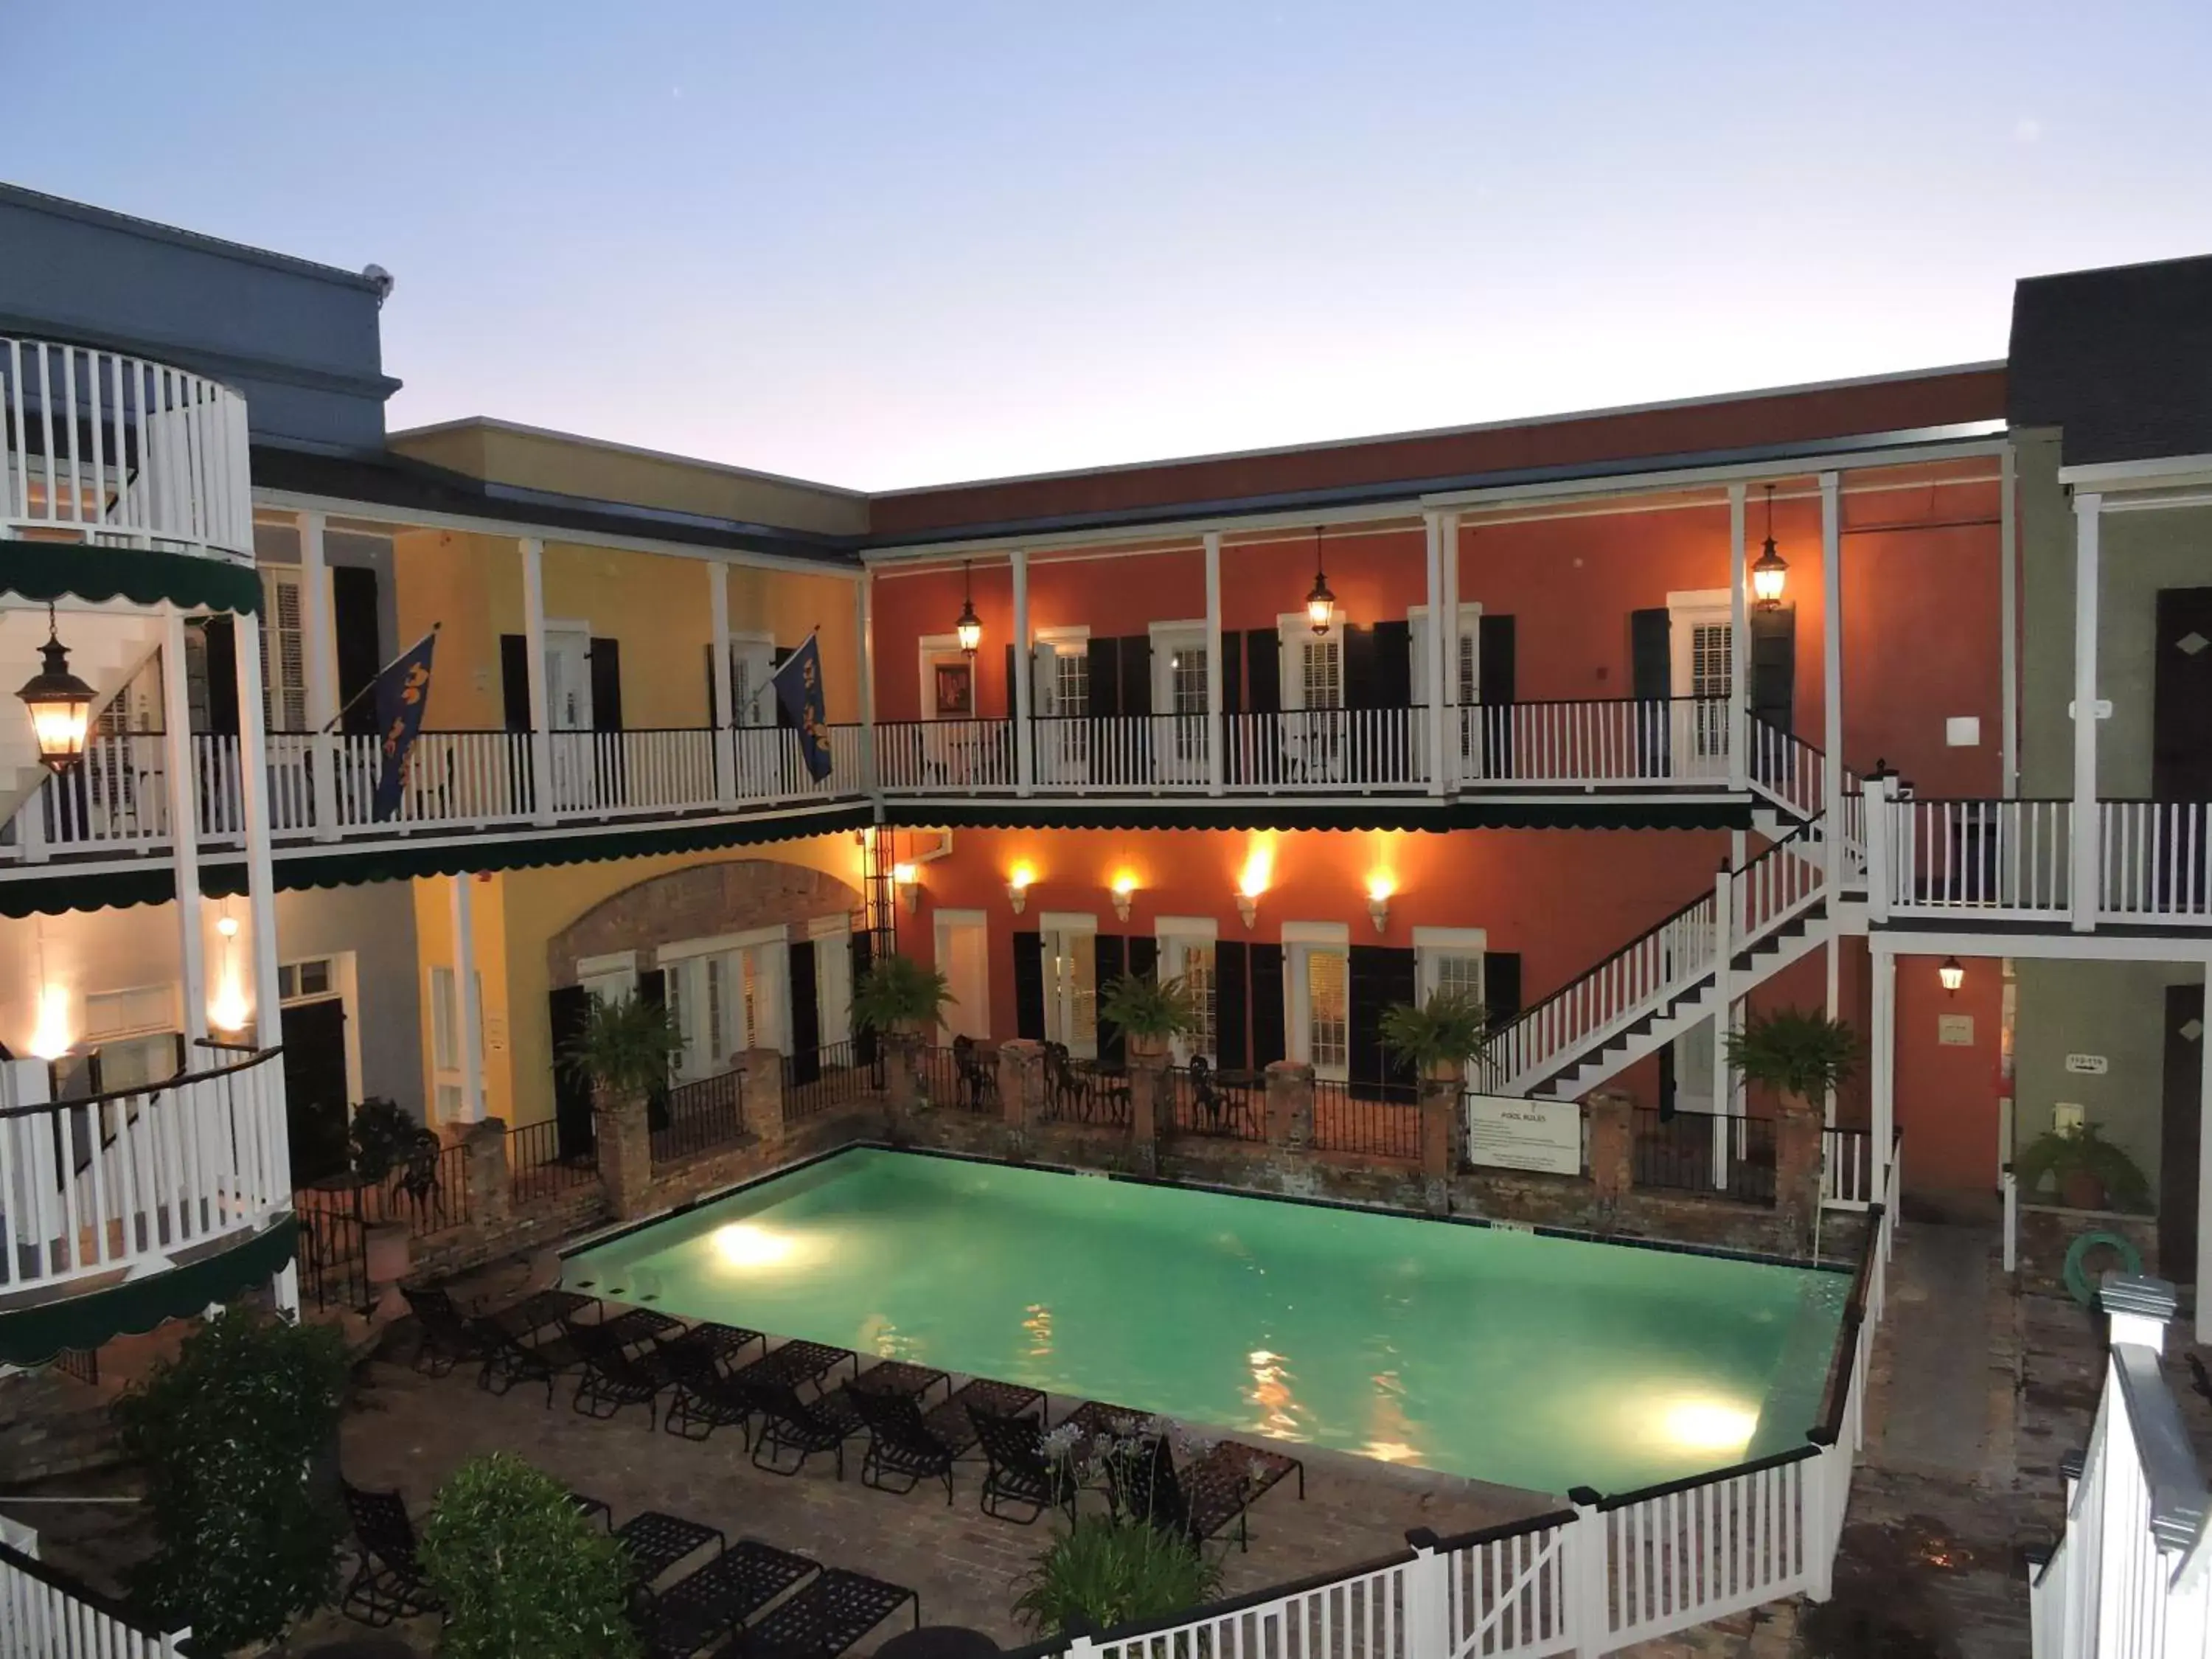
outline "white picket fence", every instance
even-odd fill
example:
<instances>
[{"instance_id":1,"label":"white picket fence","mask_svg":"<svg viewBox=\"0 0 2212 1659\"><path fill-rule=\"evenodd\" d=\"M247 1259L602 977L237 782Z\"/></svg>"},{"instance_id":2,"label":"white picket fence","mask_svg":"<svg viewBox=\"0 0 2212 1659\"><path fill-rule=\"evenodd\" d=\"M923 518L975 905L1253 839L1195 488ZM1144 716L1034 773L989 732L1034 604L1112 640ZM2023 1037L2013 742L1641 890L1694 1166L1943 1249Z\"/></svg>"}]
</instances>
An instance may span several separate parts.
<instances>
[{"instance_id":1,"label":"white picket fence","mask_svg":"<svg viewBox=\"0 0 2212 1659\"><path fill-rule=\"evenodd\" d=\"M118 1605L39 1560L36 1532L20 1523L0 1516L0 1659L178 1659L186 1650L190 1629L160 1632Z\"/></svg>"},{"instance_id":2,"label":"white picket fence","mask_svg":"<svg viewBox=\"0 0 2212 1659\"><path fill-rule=\"evenodd\" d=\"M1181 1619L1150 1622L1069 1642L1066 1659L1513 1659L1569 1654L1589 1659L1796 1594L1826 1599L1863 1428L1863 1392L1893 1238L1894 1158L1886 1166L1838 1346L1846 1360L1832 1387L1827 1419L1798 1448L1721 1471L1613 1498L1581 1489L1569 1494L1572 1507L1446 1540L1417 1530L1402 1553L1346 1571L1233 1599Z\"/></svg>"}]
</instances>

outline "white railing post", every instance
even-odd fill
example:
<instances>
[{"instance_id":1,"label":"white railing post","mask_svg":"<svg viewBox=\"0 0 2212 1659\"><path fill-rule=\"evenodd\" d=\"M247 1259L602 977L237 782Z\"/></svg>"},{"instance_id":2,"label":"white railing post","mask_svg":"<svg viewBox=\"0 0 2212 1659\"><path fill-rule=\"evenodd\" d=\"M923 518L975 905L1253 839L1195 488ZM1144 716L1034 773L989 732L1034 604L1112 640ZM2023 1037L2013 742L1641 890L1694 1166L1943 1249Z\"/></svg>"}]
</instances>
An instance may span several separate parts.
<instances>
[{"instance_id":1,"label":"white railing post","mask_svg":"<svg viewBox=\"0 0 2212 1659\"><path fill-rule=\"evenodd\" d=\"M1456 618L1446 618L1443 564L1444 514L1432 511L1425 514L1425 583L1428 608L1425 684L1415 689L1415 695L1423 704L1425 734L1420 741L1431 757L1430 793L1443 795L1449 791L1445 763L1447 703L1444 689L1456 678L1448 671L1455 665L1446 659L1449 641L1455 656Z\"/></svg>"},{"instance_id":2,"label":"white railing post","mask_svg":"<svg viewBox=\"0 0 2212 1659\"><path fill-rule=\"evenodd\" d=\"M1714 911L1713 1004L1713 1114L1711 1122L1711 1179L1715 1190L1725 1191L1729 1184L1730 1121L1728 1108L1732 1093L1727 1042L1732 1027L1734 931L1734 879L1729 863L1723 859L1717 874Z\"/></svg>"},{"instance_id":3,"label":"white railing post","mask_svg":"<svg viewBox=\"0 0 2212 1659\"><path fill-rule=\"evenodd\" d=\"M1869 921L1883 924L1889 921L1893 896L1893 869L1895 854L1894 821L1890 807L1890 787L1887 776L1880 771L1864 780L1863 789L1867 869L1867 904Z\"/></svg>"},{"instance_id":4,"label":"white railing post","mask_svg":"<svg viewBox=\"0 0 2212 1659\"><path fill-rule=\"evenodd\" d=\"M1013 662L1007 711L1012 721L1014 749L1016 793L1022 796L1032 795L1036 784L1032 685L1035 656L1031 634L1028 565L1025 550L1017 548L1011 553L1013 623Z\"/></svg>"},{"instance_id":5,"label":"white railing post","mask_svg":"<svg viewBox=\"0 0 2212 1659\"><path fill-rule=\"evenodd\" d=\"M856 641L860 770L862 792L872 796L881 789L877 752L874 702L874 655L872 610L872 573L864 568L855 581Z\"/></svg>"},{"instance_id":6,"label":"white railing post","mask_svg":"<svg viewBox=\"0 0 2212 1659\"><path fill-rule=\"evenodd\" d=\"M737 720L731 697L731 647L726 563L714 560L708 564L711 660L708 715L714 736L712 757L716 803L726 810L736 807L739 795L733 730Z\"/></svg>"},{"instance_id":7,"label":"white railing post","mask_svg":"<svg viewBox=\"0 0 2212 1659\"><path fill-rule=\"evenodd\" d=\"M1747 593L1747 572L1745 520L1746 485L1739 482L1729 487L1730 551L1730 675L1727 733L1729 788L1739 793L1748 788L1749 698L1748 672L1749 655Z\"/></svg>"},{"instance_id":8,"label":"white railing post","mask_svg":"<svg viewBox=\"0 0 2212 1659\"><path fill-rule=\"evenodd\" d=\"M519 544L522 565L529 720L529 778L532 799L527 806L536 824L550 826L555 822L552 744L550 723L550 701L545 659L545 623L542 542L537 538L522 538Z\"/></svg>"},{"instance_id":9,"label":"white railing post","mask_svg":"<svg viewBox=\"0 0 2212 1659\"><path fill-rule=\"evenodd\" d=\"M1407 1566L1404 1583L1404 1654L1407 1659L1450 1659L1455 1637L1451 1627L1449 1558L1437 1553L1437 1534L1426 1528L1415 1528L1406 1534L1407 1544L1414 1551L1414 1559Z\"/></svg>"},{"instance_id":10,"label":"white railing post","mask_svg":"<svg viewBox=\"0 0 2212 1659\"><path fill-rule=\"evenodd\" d=\"M1839 1541L1837 1522L1848 1493L1851 1473L1847 1432L1835 1442L1822 1445L1818 1454L1796 1465L1801 1474L1799 1492L1800 1518L1804 1559L1804 1595L1814 1602L1825 1602L1832 1598L1834 1558Z\"/></svg>"},{"instance_id":11,"label":"white railing post","mask_svg":"<svg viewBox=\"0 0 2212 1659\"><path fill-rule=\"evenodd\" d=\"M1207 532L1203 538L1206 597L1206 738L1207 762L1207 793L1217 796L1224 793L1229 724L1224 716L1224 680L1220 562L1221 538L1218 532Z\"/></svg>"},{"instance_id":12,"label":"white railing post","mask_svg":"<svg viewBox=\"0 0 2212 1659\"><path fill-rule=\"evenodd\" d=\"M319 510L307 510L296 515L301 577L301 629L305 638L307 725L313 735L309 744L312 786L313 835L317 841L335 841L338 836L337 787L337 742L332 732L338 714L333 647L332 602L325 553L325 514Z\"/></svg>"},{"instance_id":13,"label":"white railing post","mask_svg":"<svg viewBox=\"0 0 2212 1659\"><path fill-rule=\"evenodd\" d=\"M2094 930L2100 894L2100 829L2098 814L2098 640L2101 495L2084 492L2075 497L2076 544L2075 630L2074 747L2071 894L2071 927L2078 933Z\"/></svg>"},{"instance_id":14,"label":"white railing post","mask_svg":"<svg viewBox=\"0 0 2212 1659\"><path fill-rule=\"evenodd\" d=\"M189 1045L206 1037L208 1002L198 868L198 771L191 729L185 622L182 614L172 607L165 617L162 647L163 719L167 779L167 811L179 934L184 1034ZM240 700L240 724L262 717L258 702L249 709Z\"/></svg>"},{"instance_id":15,"label":"white railing post","mask_svg":"<svg viewBox=\"0 0 2212 1659\"><path fill-rule=\"evenodd\" d=\"M1846 866L1844 848L1844 696L1841 640L1843 624L1840 570L1839 473L1826 471L1818 475L1821 514L1823 599L1822 617L1824 704L1822 775L1823 839L1831 902L1841 891Z\"/></svg>"},{"instance_id":16,"label":"white railing post","mask_svg":"<svg viewBox=\"0 0 2212 1659\"><path fill-rule=\"evenodd\" d=\"M1611 1649L1612 1606L1606 1515L1597 1508L1601 1495L1588 1487L1575 1487L1567 1494L1575 1511L1575 1520L1563 1528L1560 1547L1565 1557L1566 1615L1565 1635L1572 1641L1576 1659L1597 1659Z\"/></svg>"}]
</instances>

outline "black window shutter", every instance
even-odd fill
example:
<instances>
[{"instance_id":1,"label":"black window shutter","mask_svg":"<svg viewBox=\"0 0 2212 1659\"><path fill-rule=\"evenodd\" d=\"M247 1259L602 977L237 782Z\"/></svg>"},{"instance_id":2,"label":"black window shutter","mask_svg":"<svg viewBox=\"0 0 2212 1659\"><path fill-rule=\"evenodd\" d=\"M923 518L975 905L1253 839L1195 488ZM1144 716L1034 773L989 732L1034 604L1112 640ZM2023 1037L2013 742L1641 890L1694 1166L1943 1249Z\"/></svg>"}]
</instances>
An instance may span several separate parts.
<instances>
[{"instance_id":1,"label":"black window shutter","mask_svg":"<svg viewBox=\"0 0 2212 1659\"><path fill-rule=\"evenodd\" d=\"M1094 935L1095 985L1102 1000L1113 981L1122 975L1126 967L1125 939L1120 935L1100 933ZM1102 1016L1097 1021L1097 1056L1101 1065L1115 1068L1126 1064L1126 1039L1121 1029Z\"/></svg>"},{"instance_id":2,"label":"black window shutter","mask_svg":"<svg viewBox=\"0 0 2212 1659\"><path fill-rule=\"evenodd\" d=\"M1149 715L1152 711L1152 691L1151 662L1151 642L1148 635L1127 636L1119 640L1120 665L1120 712L1125 715Z\"/></svg>"},{"instance_id":3,"label":"black window shutter","mask_svg":"<svg viewBox=\"0 0 2212 1659\"><path fill-rule=\"evenodd\" d=\"M1767 611L1753 610L1750 616L1750 709L1753 715L1784 732L1791 731L1794 715L1795 669L1795 606Z\"/></svg>"},{"instance_id":4,"label":"black window shutter","mask_svg":"<svg viewBox=\"0 0 2212 1659\"><path fill-rule=\"evenodd\" d=\"M1344 707L1362 709L1378 708L1374 633L1371 628L1346 624L1342 629Z\"/></svg>"},{"instance_id":5,"label":"black window shutter","mask_svg":"<svg viewBox=\"0 0 2212 1659\"><path fill-rule=\"evenodd\" d=\"M1093 717L1108 717L1120 714L1120 641L1113 638L1092 638L1087 643L1088 689L1086 714Z\"/></svg>"},{"instance_id":6,"label":"black window shutter","mask_svg":"<svg viewBox=\"0 0 2212 1659\"><path fill-rule=\"evenodd\" d=\"M1671 690L1671 623L1669 611L1662 607L1636 610L1630 616L1632 697L1641 700L1667 699Z\"/></svg>"},{"instance_id":7,"label":"black window shutter","mask_svg":"<svg viewBox=\"0 0 2212 1659\"><path fill-rule=\"evenodd\" d=\"M366 695L382 664L378 574L373 568L335 566L330 568L337 693L342 711L341 731L352 735L371 734L376 731L377 720L373 699Z\"/></svg>"},{"instance_id":8,"label":"black window shutter","mask_svg":"<svg viewBox=\"0 0 2212 1659\"><path fill-rule=\"evenodd\" d=\"M1661 1045L1657 1055L1658 1074L1658 1114L1661 1122L1671 1120L1675 1115L1677 1096L1677 1083L1673 1042Z\"/></svg>"},{"instance_id":9,"label":"black window shutter","mask_svg":"<svg viewBox=\"0 0 2212 1659\"><path fill-rule=\"evenodd\" d=\"M1007 719L1013 718L1018 706L1016 702L1017 691L1016 674L1018 671L1015 645L1010 640L1005 647L1004 651L1006 681L1005 714ZM1039 712L1032 703L1031 713L1033 716ZM981 711L979 707L971 711L979 715Z\"/></svg>"},{"instance_id":10,"label":"black window shutter","mask_svg":"<svg viewBox=\"0 0 2212 1659\"><path fill-rule=\"evenodd\" d=\"M1372 629L1376 708L1401 708L1413 706L1414 700L1412 681L1411 624L1406 621L1377 622ZM1447 669L1456 674L1456 632L1448 635L1445 644Z\"/></svg>"},{"instance_id":11,"label":"black window shutter","mask_svg":"<svg viewBox=\"0 0 2212 1659\"><path fill-rule=\"evenodd\" d=\"M1012 937L1012 953L1018 1037L1042 1042L1046 1036L1042 933L1034 930L1026 932L1016 931Z\"/></svg>"},{"instance_id":12,"label":"black window shutter","mask_svg":"<svg viewBox=\"0 0 2212 1659\"><path fill-rule=\"evenodd\" d=\"M782 699L769 690L765 694L774 707L775 724L781 727L795 729L796 722L784 705ZM793 653L793 647L771 647L771 673L781 666Z\"/></svg>"},{"instance_id":13,"label":"black window shutter","mask_svg":"<svg viewBox=\"0 0 2212 1659\"><path fill-rule=\"evenodd\" d=\"M548 1006L554 1066L554 1100L558 1154L562 1160L583 1158L592 1151L595 1144L591 1083L580 1068L569 1063L568 1057L589 1018L590 994L581 986L554 988L549 994Z\"/></svg>"},{"instance_id":14,"label":"black window shutter","mask_svg":"<svg viewBox=\"0 0 2212 1659\"><path fill-rule=\"evenodd\" d=\"M1250 971L1250 1014L1252 1035L1252 1066L1255 1070L1285 1057L1285 985L1284 949L1279 944L1253 943L1249 948Z\"/></svg>"},{"instance_id":15,"label":"black window shutter","mask_svg":"<svg viewBox=\"0 0 2212 1659\"><path fill-rule=\"evenodd\" d=\"M504 724L509 732L526 732L531 726L527 640L523 635L504 634L500 637L500 646Z\"/></svg>"},{"instance_id":16,"label":"black window shutter","mask_svg":"<svg viewBox=\"0 0 2212 1659\"><path fill-rule=\"evenodd\" d=\"M1221 638L1223 702L1222 714L1242 713L1245 706L1243 676L1243 641L1242 635L1233 631L1224 631Z\"/></svg>"},{"instance_id":17,"label":"black window shutter","mask_svg":"<svg viewBox=\"0 0 2212 1659\"><path fill-rule=\"evenodd\" d=\"M1144 934L1128 936L1127 943L1127 969L1130 975L1142 978L1156 977L1158 967L1158 941L1155 936Z\"/></svg>"},{"instance_id":18,"label":"black window shutter","mask_svg":"<svg viewBox=\"0 0 2212 1659\"><path fill-rule=\"evenodd\" d=\"M1216 1064L1222 1070L1242 1071L1248 1067L1247 1020L1248 950L1243 941L1220 940L1215 944L1214 960L1216 990Z\"/></svg>"},{"instance_id":19,"label":"black window shutter","mask_svg":"<svg viewBox=\"0 0 2212 1659\"><path fill-rule=\"evenodd\" d=\"M814 1082L819 1076L820 1018L817 976L816 943L811 938L801 938L789 942L790 1017L788 1052L793 1056L793 1082L800 1084Z\"/></svg>"},{"instance_id":20,"label":"black window shutter","mask_svg":"<svg viewBox=\"0 0 2212 1659\"><path fill-rule=\"evenodd\" d=\"M873 935L864 928L853 933L850 937L851 979L856 991L866 979L873 962ZM877 1037L874 1030L860 1025L856 1020L854 1026L854 1054L857 1063L872 1066L878 1056Z\"/></svg>"},{"instance_id":21,"label":"black window shutter","mask_svg":"<svg viewBox=\"0 0 2212 1659\"><path fill-rule=\"evenodd\" d=\"M665 1008L666 1002L666 984L665 969L641 970L638 975L636 994L638 1000L647 1006ZM670 1089L665 1079L648 1093L647 1113L649 1127L660 1128L667 1126Z\"/></svg>"},{"instance_id":22,"label":"black window shutter","mask_svg":"<svg viewBox=\"0 0 2212 1659\"><path fill-rule=\"evenodd\" d=\"M616 639L594 637L589 642L590 678L592 703L592 726L595 731L613 732L623 730L619 647Z\"/></svg>"},{"instance_id":23,"label":"black window shutter","mask_svg":"<svg viewBox=\"0 0 2212 1659\"><path fill-rule=\"evenodd\" d=\"M1244 636L1247 666L1248 709L1255 713L1279 712L1282 706L1279 673L1280 639L1273 629L1249 629Z\"/></svg>"},{"instance_id":24,"label":"black window shutter","mask_svg":"<svg viewBox=\"0 0 2212 1659\"><path fill-rule=\"evenodd\" d=\"M1518 1016L1522 1007L1522 959L1519 953L1489 951L1484 957L1484 986L1485 1005L1493 1027L1501 1026Z\"/></svg>"},{"instance_id":25,"label":"black window shutter","mask_svg":"<svg viewBox=\"0 0 2212 1659\"><path fill-rule=\"evenodd\" d=\"M228 615L210 616L204 625L204 659L209 724L213 735L234 736L240 731L236 672L236 639L233 619Z\"/></svg>"},{"instance_id":26,"label":"black window shutter","mask_svg":"<svg viewBox=\"0 0 2212 1659\"><path fill-rule=\"evenodd\" d=\"M1384 1099L1412 1100L1417 1079L1411 1066L1387 1052L1382 1040L1382 1016L1390 1006L1413 1003L1416 997L1415 953L1410 949L1356 945L1351 946L1348 972L1348 1079Z\"/></svg>"},{"instance_id":27,"label":"black window shutter","mask_svg":"<svg viewBox=\"0 0 2212 1659\"><path fill-rule=\"evenodd\" d=\"M1482 616L1479 620L1479 672L1478 701L1486 704L1512 703L1516 698L1515 620L1511 616Z\"/></svg>"}]
</instances>

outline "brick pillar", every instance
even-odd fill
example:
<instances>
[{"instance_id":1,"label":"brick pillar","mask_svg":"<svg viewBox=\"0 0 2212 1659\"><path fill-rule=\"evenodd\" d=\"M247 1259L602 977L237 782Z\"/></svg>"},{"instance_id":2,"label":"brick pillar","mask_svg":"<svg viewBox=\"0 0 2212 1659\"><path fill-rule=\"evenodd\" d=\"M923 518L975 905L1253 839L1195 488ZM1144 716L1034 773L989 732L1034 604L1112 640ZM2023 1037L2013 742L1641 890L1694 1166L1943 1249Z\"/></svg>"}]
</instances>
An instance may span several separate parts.
<instances>
[{"instance_id":1,"label":"brick pillar","mask_svg":"<svg viewBox=\"0 0 2212 1659\"><path fill-rule=\"evenodd\" d=\"M917 1057L921 1039L908 1031L884 1032L878 1039L883 1066L886 1136L896 1144L908 1139L920 1101Z\"/></svg>"},{"instance_id":2,"label":"brick pillar","mask_svg":"<svg viewBox=\"0 0 2212 1659\"><path fill-rule=\"evenodd\" d=\"M997 1054L997 1081L1002 1115L1009 1128L1020 1132L1044 1115L1043 1048L1040 1042L1016 1037L1000 1043Z\"/></svg>"},{"instance_id":3,"label":"brick pillar","mask_svg":"<svg viewBox=\"0 0 2212 1659\"><path fill-rule=\"evenodd\" d=\"M1310 1064L1285 1060L1273 1061L1265 1067L1267 1140L1271 1146L1302 1150L1311 1143L1314 1115L1314 1070Z\"/></svg>"},{"instance_id":4,"label":"brick pillar","mask_svg":"<svg viewBox=\"0 0 2212 1659\"><path fill-rule=\"evenodd\" d=\"M1808 1099L1784 1091L1778 1095L1776 1125L1776 1213L1784 1243L1796 1250L1809 1251L1814 1239L1820 1206L1822 1120L1820 1111Z\"/></svg>"},{"instance_id":5,"label":"brick pillar","mask_svg":"<svg viewBox=\"0 0 2212 1659\"><path fill-rule=\"evenodd\" d=\"M616 1219L628 1220L647 1212L653 1179L650 1135L646 1101L641 1094L618 1097L595 1085L594 1121L599 1171Z\"/></svg>"},{"instance_id":6,"label":"brick pillar","mask_svg":"<svg viewBox=\"0 0 2212 1659\"><path fill-rule=\"evenodd\" d=\"M1620 1091L1601 1090L1589 1096L1583 1107L1588 1127L1588 1158L1595 1206L1601 1216L1611 1216L1633 1188L1634 1099Z\"/></svg>"},{"instance_id":7,"label":"brick pillar","mask_svg":"<svg viewBox=\"0 0 2212 1659\"><path fill-rule=\"evenodd\" d=\"M1166 1039L1132 1035L1127 1038L1126 1049L1130 1100L1131 1143L1137 1171L1146 1175L1156 1174L1163 1117L1169 1105L1167 1070L1171 1056Z\"/></svg>"},{"instance_id":8,"label":"brick pillar","mask_svg":"<svg viewBox=\"0 0 2212 1659\"><path fill-rule=\"evenodd\" d=\"M742 1052L733 1060L733 1068L743 1075L743 1110L745 1127L764 1146L773 1146L785 1139L783 1055L775 1049L754 1048Z\"/></svg>"},{"instance_id":9,"label":"brick pillar","mask_svg":"<svg viewBox=\"0 0 2212 1659\"><path fill-rule=\"evenodd\" d=\"M463 1143L466 1148L465 1170L469 1212L477 1223L505 1220L512 1212L508 1134L505 1121L497 1118L487 1118L467 1127Z\"/></svg>"},{"instance_id":10,"label":"brick pillar","mask_svg":"<svg viewBox=\"0 0 2212 1659\"><path fill-rule=\"evenodd\" d=\"M1462 1100L1464 1087L1463 1068L1449 1061L1424 1073L1419 1086L1421 1171L1427 1208L1438 1214L1449 1212L1450 1185L1460 1168L1464 1140Z\"/></svg>"}]
</instances>

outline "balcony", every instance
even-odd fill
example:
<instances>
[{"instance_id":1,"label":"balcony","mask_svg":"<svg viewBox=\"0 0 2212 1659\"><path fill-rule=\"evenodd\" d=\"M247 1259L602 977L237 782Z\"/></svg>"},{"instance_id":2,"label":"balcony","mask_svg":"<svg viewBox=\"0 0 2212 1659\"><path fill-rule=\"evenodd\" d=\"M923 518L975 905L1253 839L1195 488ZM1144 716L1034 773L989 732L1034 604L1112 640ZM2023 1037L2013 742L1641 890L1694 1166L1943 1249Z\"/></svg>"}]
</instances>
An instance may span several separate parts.
<instances>
[{"instance_id":1,"label":"balcony","mask_svg":"<svg viewBox=\"0 0 2212 1659\"><path fill-rule=\"evenodd\" d=\"M216 382L173 367L126 355L47 342L0 337L0 536L191 555L250 566L253 556L246 406L241 396Z\"/></svg>"}]
</instances>

